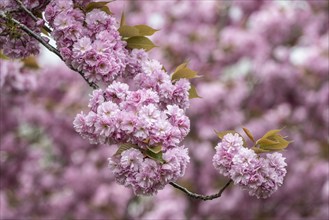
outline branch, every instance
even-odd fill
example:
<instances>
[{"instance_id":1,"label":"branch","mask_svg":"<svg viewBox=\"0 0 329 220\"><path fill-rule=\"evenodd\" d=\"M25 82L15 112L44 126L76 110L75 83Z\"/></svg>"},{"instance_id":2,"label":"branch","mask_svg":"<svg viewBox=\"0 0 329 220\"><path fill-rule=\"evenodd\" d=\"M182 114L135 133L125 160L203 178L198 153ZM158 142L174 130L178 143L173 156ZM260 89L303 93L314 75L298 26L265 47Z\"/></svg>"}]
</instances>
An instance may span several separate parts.
<instances>
[{"instance_id":1,"label":"branch","mask_svg":"<svg viewBox=\"0 0 329 220\"><path fill-rule=\"evenodd\" d=\"M38 41L50 51L57 55L61 60L65 62L60 53L57 49L44 40L41 36L37 34L25 25L13 18L9 18L2 12L0 12L0 17L6 20L8 20L12 22L20 28L29 35L34 38ZM89 82L85 77L83 72L77 70L70 65L68 65L69 68L74 71L79 73L83 78L92 88L97 89L98 87L98 85L92 82Z\"/></svg>"},{"instance_id":2,"label":"branch","mask_svg":"<svg viewBox=\"0 0 329 220\"><path fill-rule=\"evenodd\" d=\"M179 184L172 182L169 183L169 184L178 189L182 191L188 195L189 196L195 199L200 199L205 201L208 200L213 200L213 199L221 197L222 194L227 187L231 184L232 180L229 180L225 185L223 188L221 188L219 192L215 194L209 195L204 195L191 192L187 189L184 187L179 185Z\"/></svg>"},{"instance_id":3,"label":"branch","mask_svg":"<svg viewBox=\"0 0 329 220\"><path fill-rule=\"evenodd\" d=\"M25 7L23 3L19 0L15 0L15 1L29 16L36 22L40 19L34 15L30 10ZM51 31L48 27L44 25L43 27L47 32L51 33Z\"/></svg>"},{"instance_id":4,"label":"branch","mask_svg":"<svg viewBox=\"0 0 329 220\"><path fill-rule=\"evenodd\" d=\"M28 10L20 0L15 0L16 3L28 14L29 14L29 15L34 21L38 21L38 19L32 12Z\"/></svg>"}]
</instances>

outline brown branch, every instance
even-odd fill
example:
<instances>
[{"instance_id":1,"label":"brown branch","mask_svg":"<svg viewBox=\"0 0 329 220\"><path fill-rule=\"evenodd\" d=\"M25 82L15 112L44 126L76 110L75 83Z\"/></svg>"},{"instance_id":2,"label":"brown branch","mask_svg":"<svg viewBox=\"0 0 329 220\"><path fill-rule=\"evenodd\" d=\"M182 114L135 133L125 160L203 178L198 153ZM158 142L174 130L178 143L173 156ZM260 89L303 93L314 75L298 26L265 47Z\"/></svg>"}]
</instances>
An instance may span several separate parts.
<instances>
[{"instance_id":1,"label":"brown branch","mask_svg":"<svg viewBox=\"0 0 329 220\"><path fill-rule=\"evenodd\" d=\"M184 187L179 185L179 184L172 182L169 183L169 184L178 189L182 191L188 195L189 196L195 199L198 199L206 201L207 200L213 200L213 199L221 197L222 194L227 187L231 184L232 180L230 180L223 186L218 193L210 195L204 195L191 192L187 189Z\"/></svg>"},{"instance_id":2,"label":"brown branch","mask_svg":"<svg viewBox=\"0 0 329 220\"><path fill-rule=\"evenodd\" d=\"M34 15L30 10L26 8L24 4L23 5L22 1L18 0L15 0L15 1L20 7L21 8L36 22L40 19ZM43 27L46 31L50 33L52 32L51 29L50 29L46 26L44 25Z\"/></svg>"},{"instance_id":3,"label":"brown branch","mask_svg":"<svg viewBox=\"0 0 329 220\"><path fill-rule=\"evenodd\" d=\"M8 20L12 22L29 35L34 38L38 41L50 51L57 55L59 58L65 62L59 51L54 47L44 40L41 36L37 34L25 25L13 18L9 18L2 12L0 12L0 17L6 20ZM79 71L72 67L72 65L68 65L69 68L74 71L79 73L83 78L92 88L97 89L98 87L98 85L96 83L90 82L85 77L83 72Z\"/></svg>"}]
</instances>

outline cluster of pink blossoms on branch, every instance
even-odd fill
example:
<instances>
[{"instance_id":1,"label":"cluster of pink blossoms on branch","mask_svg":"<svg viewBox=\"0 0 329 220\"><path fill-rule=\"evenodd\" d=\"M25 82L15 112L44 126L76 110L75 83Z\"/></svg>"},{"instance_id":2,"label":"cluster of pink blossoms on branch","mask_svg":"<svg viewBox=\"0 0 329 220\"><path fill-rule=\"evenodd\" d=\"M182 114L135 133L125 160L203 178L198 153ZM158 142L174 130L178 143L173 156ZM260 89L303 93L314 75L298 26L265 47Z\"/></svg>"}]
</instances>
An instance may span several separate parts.
<instances>
[{"instance_id":1,"label":"cluster of pink blossoms on branch","mask_svg":"<svg viewBox=\"0 0 329 220\"><path fill-rule=\"evenodd\" d=\"M136 194L143 194L148 195L153 194L170 182L175 180L183 175L189 159L186 148L178 146L189 132L190 122L184 111L188 106L188 92L190 85L186 79L181 79L173 83L158 61L149 59L143 50L133 50L127 71L127 75L132 76L136 74L132 81L125 83L115 81L106 88L95 90L89 102L90 112L78 114L74 121L75 130L92 143L125 144L130 144L128 149L124 149L109 159L111 167L118 182L126 186L131 186ZM135 72L128 72L134 66Z\"/></svg>"},{"instance_id":2,"label":"cluster of pink blossoms on branch","mask_svg":"<svg viewBox=\"0 0 329 220\"><path fill-rule=\"evenodd\" d=\"M83 11L81 8L85 7L89 1L53 0L47 7L45 11L45 16L51 27L53 28L52 35L63 58L68 65L84 73L85 77L91 82L111 82L123 73L126 65L128 52L125 48L126 44L122 39L117 29L118 24L114 17L99 9L95 9L89 12Z\"/></svg>"},{"instance_id":3,"label":"cluster of pink blossoms on branch","mask_svg":"<svg viewBox=\"0 0 329 220\"><path fill-rule=\"evenodd\" d=\"M11 58L21 58L26 57L32 55L37 55L39 52L39 42L35 39L17 27L12 23L1 18L0 19L0 47L5 55ZM45 22L41 19L36 17L34 19L23 11L16 1L12 0L0 0L0 12L5 12L9 14L15 19L22 23L35 32L39 34L41 33L41 28ZM45 6L47 1L43 0L26 0L22 1L26 8L35 13L41 13Z\"/></svg>"},{"instance_id":4,"label":"cluster of pink blossoms on branch","mask_svg":"<svg viewBox=\"0 0 329 220\"><path fill-rule=\"evenodd\" d=\"M250 195L255 196L258 198L267 198L283 184L283 180L286 173L286 166L285 159L282 154L277 152L270 154L266 154L266 157L261 157L254 152L254 151L243 146L243 140L240 135L236 133L234 134L229 133L223 137L222 141L216 146L216 152L213 158L213 165L222 175L230 177L234 182L234 184L241 186L243 189L248 191Z\"/></svg>"}]
</instances>

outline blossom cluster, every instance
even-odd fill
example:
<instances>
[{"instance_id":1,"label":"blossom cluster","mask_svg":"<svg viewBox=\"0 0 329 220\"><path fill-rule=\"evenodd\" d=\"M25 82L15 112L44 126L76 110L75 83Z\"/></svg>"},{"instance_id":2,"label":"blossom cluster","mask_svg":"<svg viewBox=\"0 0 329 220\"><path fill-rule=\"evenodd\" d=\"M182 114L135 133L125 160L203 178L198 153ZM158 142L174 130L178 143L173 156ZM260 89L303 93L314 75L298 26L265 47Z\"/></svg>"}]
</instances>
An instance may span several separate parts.
<instances>
[{"instance_id":1,"label":"blossom cluster","mask_svg":"<svg viewBox=\"0 0 329 220\"><path fill-rule=\"evenodd\" d=\"M160 108L160 99L157 93L150 89L142 89L134 91L129 91L129 85L115 81L104 90L100 89L94 91L89 103L91 110L88 114L81 113L77 115L74 121L74 125L76 129L83 137L88 138L91 143L128 143L135 144L144 149L150 146L162 144L164 149L172 148L180 143L189 131L189 119L177 105L167 105L165 109Z\"/></svg>"},{"instance_id":2,"label":"blossom cluster","mask_svg":"<svg viewBox=\"0 0 329 220\"><path fill-rule=\"evenodd\" d=\"M99 9L95 9L89 12L84 9L88 2L84 1L60 0L53 0L47 7L45 11L45 16L50 25L53 29L52 36L55 40L58 48L66 64L83 73L90 82L111 82L123 74L127 61L127 50L125 49L126 43L122 39L117 29L118 24L114 17Z\"/></svg>"},{"instance_id":3,"label":"blossom cluster","mask_svg":"<svg viewBox=\"0 0 329 220\"><path fill-rule=\"evenodd\" d=\"M87 114L81 113L77 115L74 121L74 126L75 130L92 143L123 144L132 144L134 148L122 152L118 159L116 154L110 159L110 163L115 165L114 173L118 182L127 186L131 186L136 194L154 194L158 189L162 189L166 183L173 181L183 174L189 158L186 150L179 146L180 142L185 138L189 131L190 125L189 118L185 115L185 111L188 106L188 92L190 85L188 81L184 79L172 82L167 72L163 70L162 66L158 61L148 58L143 50L132 50L126 72L127 83L116 81L113 82L104 89L94 90L88 105L90 110ZM156 146L161 146L160 150L163 156L164 163L148 158L143 159L145 151ZM129 172L124 161L134 157L139 158L138 163L142 163L142 166L134 165ZM140 175L146 173L151 176L151 168L158 178L149 177L153 181L144 185ZM178 166L175 160L180 161ZM135 76L129 81L130 76Z\"/></svg>"},{"instance_id":4,"label":"blossom cluster","mask_svg":"<svg viewBox=\"0 0 329 220\"><path fill-rule=\"evenodd\" d=\"M32 55L37 55L39 52L39 42L35 39L27 34L18 27L13 23L2 18L0 18L0 48L6 56L17 59L18 58L23 58ZM41 34L41 28L45 22L41 19L35 20L22 10L15 0L5 0L0 2L0 11L6 14L20 22L36 33ZM40 12L44 9L46 1L40 0L25 0L24 4L28 10L32 10L35 12Z\"/></svg>"},{"instance_id":5,"label":"blossom cluster","mask_svg":"<svg viewBox=\"0 0 329 220\"><path fill-rule=\"evenodd\" d=\"M177 147L168 150L162 154L164 162L162 163L146 157L142 154L140 150L134 148L121 152L121 158L115 157L109 158L109 163L118 183L132 188L135 194L152 195L156 193L158 189L163 189L165 185L172 181L176 180L184 175L187 164L189 161L189 157L187 153L187 149L183 147Z\"/></svg>"},{"instance_id":6,"label":"blossom cluster","mask_svg":"<svg viewBox=\"0 0 329 220\"><path fill-rule=\"evenodd\" d=\"M241 186L243 189L248 191L250 195L255 196L258 198L267 198L279 188L283 183L284 176L286 175L286 164L281 153L276 152L272 154L266 154L266 157L259 157L252 149L244 148L242 138L236 133L234 134L230 133L225 135L220 143L216 147L216 152L213 158L213 165L220 173L231 178L234 182L234 184Z\"/></svg>"}]
</instances>

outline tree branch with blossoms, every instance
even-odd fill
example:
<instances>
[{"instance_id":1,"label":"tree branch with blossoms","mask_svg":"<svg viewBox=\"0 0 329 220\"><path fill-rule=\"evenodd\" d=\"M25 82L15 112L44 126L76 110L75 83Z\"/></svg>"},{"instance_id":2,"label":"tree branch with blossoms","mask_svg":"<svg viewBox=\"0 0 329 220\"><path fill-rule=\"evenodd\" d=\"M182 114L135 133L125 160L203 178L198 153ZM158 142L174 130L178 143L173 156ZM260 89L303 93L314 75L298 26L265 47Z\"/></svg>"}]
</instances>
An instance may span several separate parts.
<instances>
[{"instance_id":1,"label":"tree branch with blossoms","mask_svg":"<svg viewBox=\"0 0 329 220\"><path fill-rule=\"evenodd\" d=\"M65 62L65 61L58 50L47 42L43 37L36 33L28 27L20 22L14 18L6 16L4 12L0 12L0 17L7 21L11 22L16 25L22 30L29 35L39 42L46 48L50 51L57 55L61 60ZM67 66L74 71L79 73L88 84L91 87L95 89L99 88L97 84L93 82L89 82L87 78L85 77L83 72L77 70L70 65ZM24 11L28 11L25 7ZM29 11L30 12L29 15L33 13ZM33 16L33 20L35 17L36 16Z\"/></svg>"},{"instance_id":2,"label":"tree branch with blossoms","mask_svg":"<svg viewBox=\"0 0 329 220\"><path fill-rule=\"evenodd\" d=\"M45 18L52 30L50 34L56 42L57 48L53 47L41 35L39 18L35 17L29 5L24 6L20 0L4 4L0 17L6 21L4 29L0 29L2 35L7 34L10 43L6 45L0 41L0 48L8 57L21 58L38 53L38 42L57 55L71 69L79 73L94 90L88 103L89 111L78 113L73 122L74 129L92 144L114 144L118 146L116 153L109 159L109 165L118 183L131 188L136 195L154 195L168 184L195 199L208 200L219 198L227 187L233 182L258 198L267 198L282 185L286 172L284 159L281 154L276 152L285 149L290 143L277 133L281 130L271 130L256 142L248 129L243 130L254 143L252 148L247 147L242 136L234 131L218 132L218 137L222 140L215 148L216 152L213 158L213 165L219 172L230 179L218 193L211 195L205 195L194 193L176 183L176 180L184 175L189 160L188 151L181 143L190 131L190 121L185 112L190 104L190 99L199 97L189 80L198 77L197 72L190 69L186 63L179 65L173 73L169 74L157 60L150 58L147 52L155 46L148 37L158 30L144 25L128 26L123 15L118 28L118 22L112 15L105 2L53 0L45 7L38 8L39 13L44 13ZM19 14L15 14L17 9L22 9L26 17L21 18ZM106 84L106 88L99 88L97 84ZM24 32L19 32L17 27Z\"/></svg>"}]
</instances>

